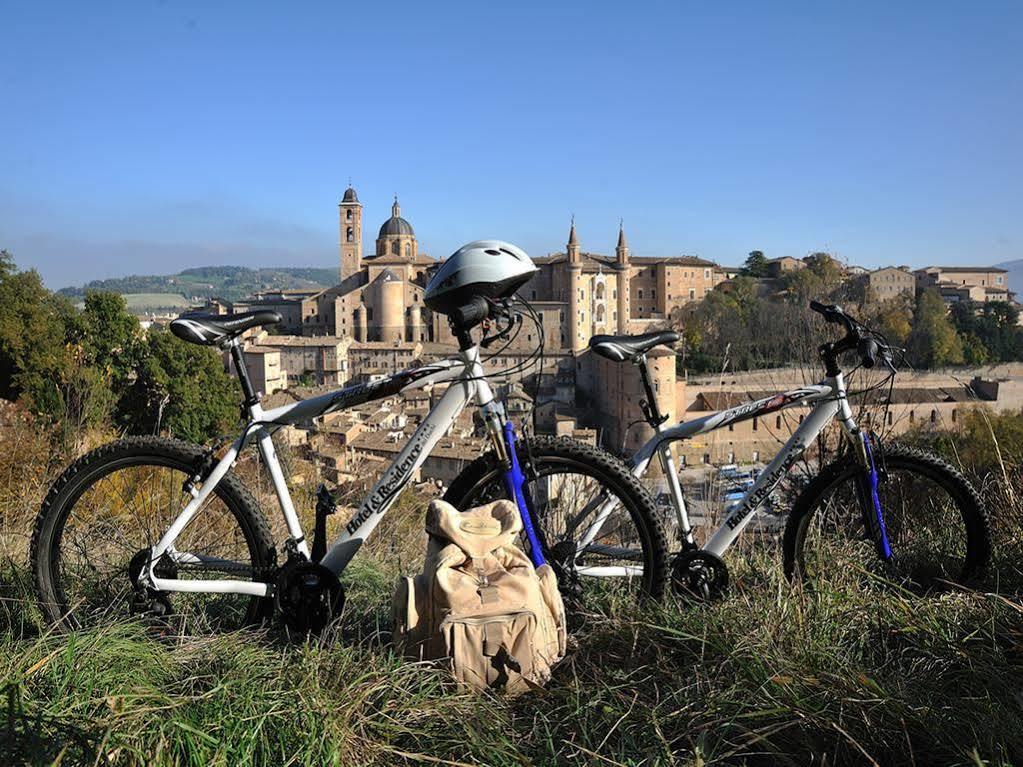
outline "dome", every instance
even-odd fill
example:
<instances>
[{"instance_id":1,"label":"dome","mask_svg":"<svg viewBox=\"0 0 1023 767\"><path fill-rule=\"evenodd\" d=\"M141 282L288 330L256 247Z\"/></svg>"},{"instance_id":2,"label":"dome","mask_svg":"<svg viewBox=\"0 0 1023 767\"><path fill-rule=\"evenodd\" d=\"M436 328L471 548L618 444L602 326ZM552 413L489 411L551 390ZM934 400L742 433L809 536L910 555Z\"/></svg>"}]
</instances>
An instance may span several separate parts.
<instances>
[{"instance_id":1,"label":"dome","mask_svg":"<svg viewBox=\"0 0 1023 767\"><path fill-rule=\"evenodd\" d=\"M399 216L393 216L383 223L379 231L378 237L384 237L390 235L395 235L414 236L414 232L410 222Z\"/></svg>"},{"instance_id":2,"label":"dome","mask_svg":"<svg viewBox=\"0 0 1023 767\"><path fill-rule=\"evenodd\" d=\"M378 237L382 238L386 236L407 236L414 237L414 231L410 223L400 216L400 207L396 196L392 208L392 214L391 218L384 222L379 231Z\"/></svg>"},{"instance_id":3,"label":"dome","mask_svg":"<svg viewBox=\"0 0 1023 767\"><path fill-rule=\"evenodd\" d=\"M349 186L344 193L342 202L347 203L354 202L358 202L358 198L356 193L353 187Z\"/></svg>"}]
</instances>

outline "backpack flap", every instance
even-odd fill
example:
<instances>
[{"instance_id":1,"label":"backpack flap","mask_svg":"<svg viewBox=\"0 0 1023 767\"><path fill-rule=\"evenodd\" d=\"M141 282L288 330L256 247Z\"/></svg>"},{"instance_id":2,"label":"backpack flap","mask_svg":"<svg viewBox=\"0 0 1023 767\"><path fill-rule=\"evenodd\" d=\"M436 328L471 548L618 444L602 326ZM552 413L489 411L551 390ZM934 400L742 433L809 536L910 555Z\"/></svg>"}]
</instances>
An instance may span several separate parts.
<instances>
[{"instance_id":1,"label":"backpack flap","mask_svg":"<svg viewBox=\"0 0 1023 767\"><path fill-rule=\"evenodd\" d=\"M456 545L472 558L481 558L499 548L512 545L522 529L522 523L517 507L509 500L500 500L462 512L443 500L435 499L429 504L426 527L428 533Z\"/></svg>"}]
</instances>

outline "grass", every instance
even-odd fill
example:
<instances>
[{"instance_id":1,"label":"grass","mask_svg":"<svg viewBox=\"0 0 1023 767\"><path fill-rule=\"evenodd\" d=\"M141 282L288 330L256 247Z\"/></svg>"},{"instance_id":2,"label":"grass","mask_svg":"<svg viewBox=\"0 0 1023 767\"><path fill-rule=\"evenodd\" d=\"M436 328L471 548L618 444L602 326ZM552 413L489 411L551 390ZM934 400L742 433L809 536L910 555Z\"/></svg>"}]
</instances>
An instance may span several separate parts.
<instances>
[{"instance_id":1,"label":"grass","mask_svg":"<svg viewBox=\"0 0 1023 767\"><path fill-rule=\"evenodd\" d=\"M609 597L577 617L573 648L545 692L515 699L461 692L440 669L403 662L386 648L391 586L396 571L414 566L403 544L421 524L416 503L407 503L346 573L349 599L343 621L321 638L300 642L277 628L207 637L156 637L139 622L56 636L40 624L32 602L16 520L29 520L40 489L0 487L7 560L0 568L0 682L6 712L0 726L0 764L292 765L535 764L652 765L1023 764L1023 609L1012 588L959 591L922 599L867 577L837 555L829 576L804 589L782 579L775 543L751 541L728 560L734 581L728 599L709 606L668 602L638 608Z\"/></svg>"}]
</instances>

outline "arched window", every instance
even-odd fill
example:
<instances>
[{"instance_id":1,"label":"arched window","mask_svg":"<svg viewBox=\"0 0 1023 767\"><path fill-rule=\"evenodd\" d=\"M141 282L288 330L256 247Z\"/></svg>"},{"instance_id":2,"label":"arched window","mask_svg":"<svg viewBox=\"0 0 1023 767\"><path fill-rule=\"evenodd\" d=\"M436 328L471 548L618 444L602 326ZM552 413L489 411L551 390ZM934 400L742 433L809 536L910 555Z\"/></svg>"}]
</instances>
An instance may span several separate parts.
<instances>
[{"instance_id":1,"label":"arched window","mask_svg":"<svg viewBox=\"0 0 1023 767\"><path fill-rule=\"evenodd\" d=\"M354 240L354 234L353 227L348 226L346 230L346 241L350 243Z\"/></svg>"},{"instance_id":2,"label":"arched window","mask_svg":"<svg viewBox=\"0 0 1023 767\"><path fill-rule=\"evenodd\" d=\"M392 253L395 255L400 255L400 244L397 240L392 243Z\"/></svg>"},{"instance_id":3,"label":"arched window","mask_svg":"<svg viewBox=\"0 0 1023 767\"><path fill-rule=\"evenodd\" d=\"M351 209L347 209L346 212L346 219L350 221L353 217L353 213Z\"/></svg>"},{"instance_id":4,"label":"arched window","mask_svg":"<svg viewBox=\"0 0 1023 767\"><path fill-rule=\"evenodd\" d=\"M411 245L410 243L406 243L405 248L405 256L407 257L411 257Z\"/></svg>"}]
</instances>

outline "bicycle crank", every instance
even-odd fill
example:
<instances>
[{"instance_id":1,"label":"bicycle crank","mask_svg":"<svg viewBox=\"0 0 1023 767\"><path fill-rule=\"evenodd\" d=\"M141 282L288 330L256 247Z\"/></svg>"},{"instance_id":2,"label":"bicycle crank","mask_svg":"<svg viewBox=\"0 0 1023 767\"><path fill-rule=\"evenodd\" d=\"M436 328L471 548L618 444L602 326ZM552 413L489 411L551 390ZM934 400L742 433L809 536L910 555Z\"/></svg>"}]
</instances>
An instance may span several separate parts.
<instances>
[{"instance_id":1,"label":"bicycle crank","mask_svg":"<svg viewBox=\"0 0 1023 767\"><path fill-rule=\"evenodd\" d=\"M275 604L285 624L291 629L300 633L319 633L333 620L342 614L345 600L344 591L335 574L321 565L301 559L293 559L281 567L276 580Z\"/></svg>"},{"instance_id":2,"label":"bicycle crank","mask_svg":"<svg viewBox=\"0 0 1023 767\"><path fill-rule=\"evenodd\" d=\"M673 591L676 595L697 601L708 602L722 598L727 590L729 578L727 566L720 558L704 550L681 551L675 558L672 568L671 582Z\"/></svg>"}]
</instances>

